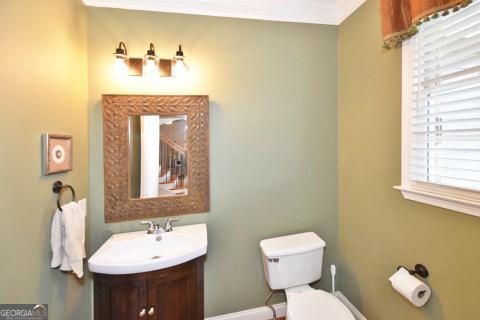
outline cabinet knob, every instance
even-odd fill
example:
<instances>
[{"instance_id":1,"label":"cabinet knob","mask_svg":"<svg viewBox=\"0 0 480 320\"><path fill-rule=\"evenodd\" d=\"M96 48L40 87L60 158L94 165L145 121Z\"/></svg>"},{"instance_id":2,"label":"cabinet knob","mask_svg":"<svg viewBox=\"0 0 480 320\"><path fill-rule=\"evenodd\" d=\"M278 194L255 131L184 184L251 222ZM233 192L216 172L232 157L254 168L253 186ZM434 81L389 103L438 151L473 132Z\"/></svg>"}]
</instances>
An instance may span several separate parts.
<instances>
[{"instance_id":1,"label":"cabinet knob","mask_svg":"<svg viewBox=\"0 0 480 320\"><path fill-rule=\"evenodd\" d=\"M140 317L144 317L146 314L146 309L145 308L141 310L139 314Z\"/></svg>"},{"instance_id":2,"label":"cabinet knob","mask_svg":"<svg viewBox=\"0 0 480 320\"><path fill-rule=\"evenodd\" d=\"M148 314L149 316L154 315L155 311L154 307L151 307L148 312Z\"/></svg>"}]
</instances>

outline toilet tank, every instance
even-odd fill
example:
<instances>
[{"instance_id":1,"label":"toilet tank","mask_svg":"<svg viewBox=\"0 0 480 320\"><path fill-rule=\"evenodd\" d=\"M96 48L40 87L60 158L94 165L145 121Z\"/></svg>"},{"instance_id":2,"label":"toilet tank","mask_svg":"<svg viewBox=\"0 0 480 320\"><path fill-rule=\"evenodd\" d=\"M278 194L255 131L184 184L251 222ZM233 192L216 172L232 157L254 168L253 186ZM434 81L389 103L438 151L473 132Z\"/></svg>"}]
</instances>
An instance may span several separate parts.
<instances>
[{"instance_id":1,"label":"toilet tank","mask_svg":"<svg viewBox=\"0 0 480 320\"><path fill-rule=\"evenodd\" d=\"M266 281L272 290L278 290L308 284L321 278L323 254L326 243L319 236L312 232L307 232L262 240L260 243L263 259L263 264Z\"/></svg>"}]
</instances>

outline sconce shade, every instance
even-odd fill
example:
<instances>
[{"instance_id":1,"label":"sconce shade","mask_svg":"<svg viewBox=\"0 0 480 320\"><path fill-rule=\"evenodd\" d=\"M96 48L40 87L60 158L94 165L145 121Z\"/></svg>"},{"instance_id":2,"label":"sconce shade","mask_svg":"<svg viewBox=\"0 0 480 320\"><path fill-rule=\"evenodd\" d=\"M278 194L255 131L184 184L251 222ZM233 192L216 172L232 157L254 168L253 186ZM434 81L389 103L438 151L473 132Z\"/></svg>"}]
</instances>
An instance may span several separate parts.
<instances>
[{"instance_id":1,"label":"sconce shade","mask_svg":"<svg viewBox=\"0 0 480 320\"><path fill-rule=\"evenodd\" d=\"M153 43L150 43L150 46L144 58L143 75L149 77L158 76L157 61L157 56L155 55L155 51Z\"/></svg>"},{"instance_id":2,"label":"sconce shade","mask_svg":"<svg viewBox=\"0 0 480 320\"><path fill-rule=\"evenodd\" d=\"M182 50L182 46L180 45L179 44L179 48L172 60L173 70L172 75L175 77L183 77L185 74L187 70L187 66L185 62L185 58L184 54Z\"/></svg>"},{"instance_id":3,"label":"sconce shade","mask_svg":"<svg viewBox=\"0 0 480 320\"><path fill-rule=\"evenodd\" d=\"M125 43L121 42L120 42L118 47L113 54L114 56L114 70L116 75L119 76L126 76L128 73L128 60L127 49Z\"/></svg>"}]
</instances>

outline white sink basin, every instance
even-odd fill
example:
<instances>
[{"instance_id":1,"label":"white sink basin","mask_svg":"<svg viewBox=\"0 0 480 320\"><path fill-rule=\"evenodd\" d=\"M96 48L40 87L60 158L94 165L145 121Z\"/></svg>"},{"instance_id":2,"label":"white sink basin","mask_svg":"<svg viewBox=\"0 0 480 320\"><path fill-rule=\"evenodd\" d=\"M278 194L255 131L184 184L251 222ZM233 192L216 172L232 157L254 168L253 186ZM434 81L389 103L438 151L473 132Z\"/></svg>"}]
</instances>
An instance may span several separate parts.
<instances>
[{"instance_id":1,"label":"white sink basin","mask_svg":"<svg viewBox=\"0 0 480 320\"><path fill-rule=\"evenodd\" d=\"M95 253L88 261L89 270L92 272L106 274L128 274L145 272L157 270L177 265L194 259L207 253L207 232L206 223L186 226L174 227L172 231L159 234L148 234L144 231L116 234L109 238Z\"/></svg>"}]
</instances>

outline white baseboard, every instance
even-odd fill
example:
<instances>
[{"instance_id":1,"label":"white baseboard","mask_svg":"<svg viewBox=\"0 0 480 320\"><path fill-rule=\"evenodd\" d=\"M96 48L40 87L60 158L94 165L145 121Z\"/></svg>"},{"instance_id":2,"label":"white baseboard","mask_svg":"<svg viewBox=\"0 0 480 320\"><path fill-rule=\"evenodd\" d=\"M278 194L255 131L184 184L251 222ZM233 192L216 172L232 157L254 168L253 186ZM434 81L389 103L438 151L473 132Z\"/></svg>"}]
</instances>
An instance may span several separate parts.
<instances>
[{"instance_id":1,"label":"white baseboard","mask_svg":"<svg viewBox=\"0 0 480 320\"><path fill-rule=\"evenodd\" d=\"M273 316L271 309L265 306L266 307L261 307L228 314L207 318L204 320L271 320ZM367 320L350 302L340 291L336 291L335 295L353 314L356 320ZM286 303L281 303L273 305L274 309L275 307L277 317L284 317L286 313Z\"/></svg>"},{"instance_id":2,"label":"white baseboard","mask_svg":"<svg viewBox=\"0 0 480 320\"><path fill-rule=\"evenodd\" d=\"M272 310L265 306L266 307L261 307L223 315L207 318L204 320L271 320L273 317ZM274 309L275 307L277 317L284 317L286 310L286 303L281 303L273 305Z\"/></svg>"},{"instance_id":3,"label":"white baseboard","mask_svg":"<svg viewBox=\"0 0 480 320\"><path fill-rule=\"evenodd\" d=\"M335 295L351 312L354 316L356 320L367 320L358 310L340 291L336 291L335 294Z\"/></svg>"}]
</instances>

